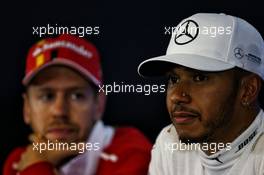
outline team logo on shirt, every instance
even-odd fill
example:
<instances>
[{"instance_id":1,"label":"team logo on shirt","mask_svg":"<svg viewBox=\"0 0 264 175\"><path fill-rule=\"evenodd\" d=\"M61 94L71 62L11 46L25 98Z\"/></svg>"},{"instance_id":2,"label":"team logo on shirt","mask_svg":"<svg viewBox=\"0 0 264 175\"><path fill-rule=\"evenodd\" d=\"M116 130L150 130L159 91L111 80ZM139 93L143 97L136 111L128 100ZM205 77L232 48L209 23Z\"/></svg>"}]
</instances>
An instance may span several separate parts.
<instances>
[{"instance_id":1,"label":"team logo on shirt","mask_svg":"<svg viewBox=\"0 0 264 175\"><path fill-rule=\"evenodd\" d=\"M219 157L222 155L220 153L218 156L214 158L210 158L210 160L215 160L219 162L219 163L223 163L224 162L220 161Z\"/></svg>"}]
</instances>

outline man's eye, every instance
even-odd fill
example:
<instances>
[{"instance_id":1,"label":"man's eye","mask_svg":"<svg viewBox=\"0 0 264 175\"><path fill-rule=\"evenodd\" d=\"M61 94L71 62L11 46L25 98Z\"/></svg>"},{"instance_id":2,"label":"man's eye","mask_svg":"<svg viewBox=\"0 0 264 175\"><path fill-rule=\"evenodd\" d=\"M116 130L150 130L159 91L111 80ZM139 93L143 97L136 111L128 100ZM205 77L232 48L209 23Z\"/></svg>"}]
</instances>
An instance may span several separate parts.
<instances>
[{"instance_id":1,"label":"man's eye","mask_svg":"<svg viewBox=\"0 0 264 175\"><path fill-rule=\"evenodd\" d=\"M168 80L169 84L175 84L179 83L180 80L178 76L173 75L169 75L169 76Z\"/></svg>"},{"instance_id":2,"label":"man's eye","mask_svg":"<svg viewBox=\"0 0 264 175\"><path fill-rule=\"evenodd\" d=\"M41 95L40 94L40 98L41 100L46 102L49 101L53 100L55 96L53 93L46 93Z\"/></svg>"},{"instance_id":3,"label":"man's eye","mask_svg":"<svg viewBox=\"0 0 264 175\"><path fill-rule=\"evenodd\" d=\"M199 82L208 80L208 76L200 74L197 74L193 76L193 80L196 82Z\"/></svg>"},{"instance_id":4,"label":"man's eye","mask_svg":"<svg viewBox=\"0 0 264 175\"><path fill-rule=\"evenodd\" d=\"M71 94L71 99L74 100L80 100L85 99L85 94L84 93L76 92Z\"/></svg>"}]
</instances>

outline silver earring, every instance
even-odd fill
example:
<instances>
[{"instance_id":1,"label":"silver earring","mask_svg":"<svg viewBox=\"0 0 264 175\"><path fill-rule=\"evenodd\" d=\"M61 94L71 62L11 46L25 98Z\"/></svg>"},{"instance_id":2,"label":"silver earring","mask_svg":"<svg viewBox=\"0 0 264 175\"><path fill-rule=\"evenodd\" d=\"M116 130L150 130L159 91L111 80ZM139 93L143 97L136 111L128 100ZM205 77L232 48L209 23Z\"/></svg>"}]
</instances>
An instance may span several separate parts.
<instances>
[{"instance_id":1,"label":"silver earring","mask_svg":"<svg viewBox=\"0 0 264 175\"><path fill-rule=\"evenodd\" d=\"M243 106L248 106L249 104L250 103L246 101L242 101Z\"/></svg>"},{"instance_id":2,"label":"silver earring","mask_svg":"<svg viewBox=\"0 0 264 175\"><path fill-rule=\"evenodd\" d=\"M184 91L182 94L182 97L188 96L187 95Z\"/></svg>"}]
</instances>

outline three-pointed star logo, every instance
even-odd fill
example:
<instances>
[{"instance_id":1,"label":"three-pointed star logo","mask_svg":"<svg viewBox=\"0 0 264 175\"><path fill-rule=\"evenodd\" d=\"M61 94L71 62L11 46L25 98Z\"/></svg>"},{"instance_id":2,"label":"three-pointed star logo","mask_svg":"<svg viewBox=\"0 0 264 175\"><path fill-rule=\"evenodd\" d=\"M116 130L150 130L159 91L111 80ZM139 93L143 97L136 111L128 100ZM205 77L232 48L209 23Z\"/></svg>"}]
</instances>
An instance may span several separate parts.
<instances>
[{"instance_id":1,"label":"three-pointed star logo","mask_svg":"<svg viewBox=\"0 0 264 175\"><path fill-rule=\"evenodd\" d=\"M241 48L237 47L234 49L234 54L236 58L240 59L244 56L244 52Z\"/></svg>"},{"instance_id":2,"label":"three-pointed star logo","mask_svg":"<svg viewBox=\"0 0 264 175\"><path fill-rule=\"evenodd\" d=\"M188 20L184 22L176 29L175 34L175 40L174 38L175 43L179 45L183 45L189 43L195 39L198 35L199 31L199 28L198 24L194 21L192 20Z\"/></svg>"}]
</instances>

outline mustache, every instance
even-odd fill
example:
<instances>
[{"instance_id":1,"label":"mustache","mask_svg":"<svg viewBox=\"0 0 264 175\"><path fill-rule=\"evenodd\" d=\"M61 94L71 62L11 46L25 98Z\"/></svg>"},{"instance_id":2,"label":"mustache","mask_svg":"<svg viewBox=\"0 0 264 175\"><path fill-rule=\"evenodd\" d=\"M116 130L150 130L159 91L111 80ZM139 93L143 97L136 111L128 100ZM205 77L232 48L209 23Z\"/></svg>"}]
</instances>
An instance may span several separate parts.
<instances>
[{"instance_id":1,"label":"mustache","mask_svg":"<svg viewBox=\"0 0 264 175\"><path fill-rule=\"evenodd\" d=\"M59 128L66 128L71 130L75 130L78 131L79 129L79 127L75 124L68 121L62 120L54 120L48 124L45 130L45 133L52 129Z\"/></svg>"},{"instance_id":2,"label":"mustache","mask_svg":"<svg viewBox=\"0 0 264 175\"><path fill-rule=\"evenodd\" d=\"M197 116L200 116L201 115L198 111L194 109L181 104L175 104L173 107L172 112L171 110L172 113L177 112L181 112L182 111L191 113Z\"/></svg>"}]
</instances>

